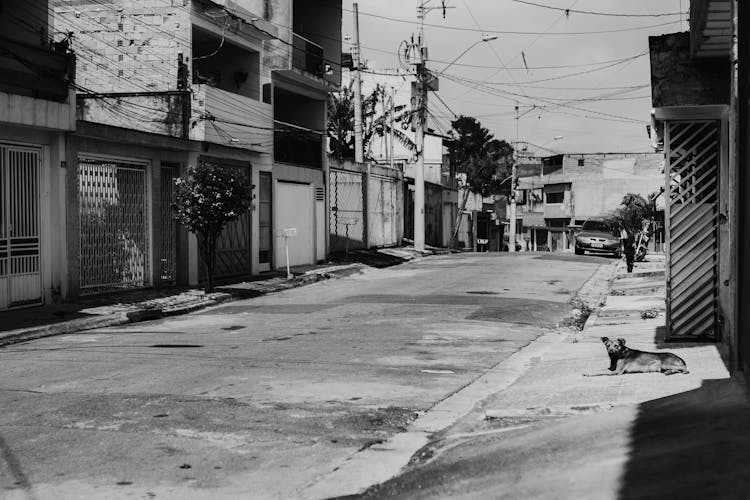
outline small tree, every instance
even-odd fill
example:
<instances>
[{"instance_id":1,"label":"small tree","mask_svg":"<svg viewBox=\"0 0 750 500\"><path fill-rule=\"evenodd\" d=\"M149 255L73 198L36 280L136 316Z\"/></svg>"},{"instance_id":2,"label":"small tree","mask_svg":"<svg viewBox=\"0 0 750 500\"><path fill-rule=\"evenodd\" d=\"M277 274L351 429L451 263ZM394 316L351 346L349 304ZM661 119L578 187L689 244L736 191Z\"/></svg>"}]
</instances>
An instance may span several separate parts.
<instances>
[{"instance_id":1,"label":"small tree","mask_svg":"<svg viewBox=\"0 0 750 500\"><path fill-rule=\"evenodd\" d=\"M624 196L620 206L611 212L606 218L606 220L615 232L622 226L630 235L635 235L642 229L644 220L648 220L652 215L652 210L651 203L639 194L629 193Z\"/></svg>"},{"instance_id":2,"label":"small tree","mask_svg":"<svg viewBox=\"0 0 750 500\"><path fill-rule=\"evenodd\" d=\"M451 154L451 159L455 164L463 194L449 244L453 248L457 234L462 214L464 210L470 193L478 194L484 197L495 194L510 194L509 176L513 160L513 147L505 141L496 139L479 121L472 117L461 116L452 122L451 134L454 139L448 144Z\"/></svg>"},{"instance_id":3,"label":"small tree","mask_svg":"<svg viewBox=\"0 0 750 500\"><path fill-rule=\"evenodd\" d=\"M217 241L227 223L231 222L246 212L251 202L253 188L246 176L236 171L207 162L201 162L197 167L188 169L185 175L175 180L176 188L176 201L172 206L175 213L174 218L182 225L197 236L200 254L206 277L206 293L213 291L213 279Z\"/></svg>"}]
</instances>

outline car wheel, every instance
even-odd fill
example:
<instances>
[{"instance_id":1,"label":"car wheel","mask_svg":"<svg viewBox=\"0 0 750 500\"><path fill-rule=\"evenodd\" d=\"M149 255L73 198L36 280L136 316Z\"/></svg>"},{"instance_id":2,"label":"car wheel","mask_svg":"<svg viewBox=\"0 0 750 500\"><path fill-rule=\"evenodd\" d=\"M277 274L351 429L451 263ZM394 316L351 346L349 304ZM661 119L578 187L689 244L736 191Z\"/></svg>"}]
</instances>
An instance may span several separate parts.
<instances>
[{"instance_id":1,"label":"car wheel","mask_svg":"<svg viewBox=\"0 0 750 500\"><path fill-rule=\"evenodd\" d=\"M584 250L580 248L576 245L574 251L576 255L582 255L586 252Z\"/></svg>"}]
</instances>

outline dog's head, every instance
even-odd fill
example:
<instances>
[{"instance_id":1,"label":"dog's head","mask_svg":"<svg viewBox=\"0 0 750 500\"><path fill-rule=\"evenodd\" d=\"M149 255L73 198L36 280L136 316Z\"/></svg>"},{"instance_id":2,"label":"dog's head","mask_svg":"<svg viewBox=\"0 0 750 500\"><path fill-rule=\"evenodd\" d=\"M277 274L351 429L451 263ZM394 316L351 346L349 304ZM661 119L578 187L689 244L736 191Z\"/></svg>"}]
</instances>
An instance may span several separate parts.
<instances>
[{"instance_id":1,"label":"dog's head","mask_svg":"<svg viewBox=\"0 0 750 500\"><path fill-rule=\"evenodd\" d=\"M609 355L616 358L622 355L622 354L627 348L625 345L626 341L622 338L614 339L610 339L607 337L600 337L605 346Z\"/></svg>"}]
</instances>

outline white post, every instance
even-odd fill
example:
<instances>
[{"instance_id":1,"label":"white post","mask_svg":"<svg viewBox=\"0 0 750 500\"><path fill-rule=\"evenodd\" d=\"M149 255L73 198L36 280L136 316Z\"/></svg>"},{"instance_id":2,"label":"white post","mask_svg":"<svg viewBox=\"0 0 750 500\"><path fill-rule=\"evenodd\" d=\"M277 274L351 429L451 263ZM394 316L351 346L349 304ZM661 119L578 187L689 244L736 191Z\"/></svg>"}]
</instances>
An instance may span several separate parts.
<instances>
[{"instance_id":1,"label":"white post","mask_svg":"<svg viewBox=\"0 0 750 500\"><path fill-rule=\"evenodd\" d=\"M509 216L509 252L515 252L516 224L516 187L517 165L518 132L519 110L518 103L515 107L516 117L516 137L515 146L513 152L513 161L511 177L510 205Z\"/></svg>"},{"instance_id":2,"label":"white post","mask_svg":"<svg viewBox=\"0 0 750 500\"><path fill-rule=\"evenodd\" d=\"M288 235L284 236L285 245L286 263L287 275L287 279L292 279L293 277L290 271L289 257L288 240Z\"/></svg>"},{"instance_id":3,"label":"white post","mask_svg":"<svg viewBox=\"0 0 750 500\"><path fill-rule=\"evenodd\" d=\"M363 141L362 105L361 82L361 75L360 68L361 64L358 15L358 3L353 3L354 27L354 52L353 56L354 76L354 123L355 145L355 161L360 164L364 161L363 154L364 147Z\"/></svg>"}]
</instances>

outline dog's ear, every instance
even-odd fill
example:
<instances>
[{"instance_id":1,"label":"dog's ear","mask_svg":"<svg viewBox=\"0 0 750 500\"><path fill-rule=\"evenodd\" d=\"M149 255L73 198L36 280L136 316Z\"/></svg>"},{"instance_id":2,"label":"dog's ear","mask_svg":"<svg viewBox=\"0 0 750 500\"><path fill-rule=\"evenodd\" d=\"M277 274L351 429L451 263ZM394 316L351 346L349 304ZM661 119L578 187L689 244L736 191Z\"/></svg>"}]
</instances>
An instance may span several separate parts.
<instances>
[{"instance_id":1,"label":"dog's ear","mask_svg":"<svg viewBox=\"0 0 750 500\"><path fill-rule=\"evenodd\" d=\"M607 337L601 337L602 342L605 343L609 341L609 338Z\"/></svg>"},{"instance_id":2,"label":"dog's ear","mask_svg":"<svg viewBox=\"0 0 750 500\"><path fill-rule=\"evenodd\" d=\"M618 338L617 340L620 345L623 346L626 344L626 340L623 338Z\"/></svg>"}]
</instances>

